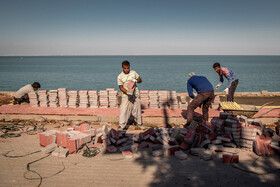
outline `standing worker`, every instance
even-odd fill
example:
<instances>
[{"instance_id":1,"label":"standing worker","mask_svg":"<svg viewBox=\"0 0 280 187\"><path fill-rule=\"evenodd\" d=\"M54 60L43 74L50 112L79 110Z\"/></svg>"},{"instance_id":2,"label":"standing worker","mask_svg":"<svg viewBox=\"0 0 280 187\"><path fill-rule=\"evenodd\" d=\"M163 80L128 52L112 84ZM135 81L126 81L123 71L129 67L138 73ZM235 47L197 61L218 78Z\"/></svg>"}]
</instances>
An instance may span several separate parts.
<instances>
[{"instance_id":1,"label":"standing worker","mask_svg":"<svg viewBox=\"0 0 280 187\"><path fill-rule=\"evenodd\" d=\"M214 70L217 72L220 77L220 81L216 87L217 91L223 82L223 75L228 81L228 85L226 89L224 91L226 92L227 96L227 101L229 101L233 102L234 100L234 93L237 87L238 83L238 78L236 74L231 70L228 68L221 67L219 63L217 62L213 64L213 65Z\"/></svg>"},{"instance_id":2,"label":"standing worker","mask_svg":"<svg viewBox=\"0 0 280 187\"><path fill-rule=\"evenodd\" d=\"M194 110L199 106L203 105L202 107L203 119L204 121L208 121L208 111L212 101L214 98L214 91L213 87L207 78L203 76L196 76L194 72L192 72L188 75L187 88L189 96L193 99L191 103L188 105L187 112L187 124L189 124L192 122L194 114ZM197 93L195 97L192 90L195 89Z\"/></svg>"},{"instance_id":3,"label":"standing worker","mask_svg":"<svg viewBox=\"0 0 280 187\"><path fill-rule=\"evenodd\" d=\"M142 80L138 74L134 70L130 70L130 64L127 60L122 62L122 67L123 71L119 74L118 79L118 83L119 87L122 92L122 100L120 108L119 126L118 130L122 130L126 129L126 126L131 115L133 116L137 124L135 125L142 129L143 129L142 122L141 110L141 106L139 90L137 87L136 83L140 83L143 81Z\"/></svg>"},{"instance_id":4,"label":"standing worker","mask_svg":"<svg viewBox=\"0 0 280 187\"><path fill-rule=\"evenodd\" d=\"M28 93L35 93L35 91L39 89L40 87L41 89L41 87L40 83L36 82L35 81L32 85L28 84L25 86L19 89L14 95L14 100L13 104L22 104L20 103L25 102L30 103Z\"/></svg>"}]
</instances>

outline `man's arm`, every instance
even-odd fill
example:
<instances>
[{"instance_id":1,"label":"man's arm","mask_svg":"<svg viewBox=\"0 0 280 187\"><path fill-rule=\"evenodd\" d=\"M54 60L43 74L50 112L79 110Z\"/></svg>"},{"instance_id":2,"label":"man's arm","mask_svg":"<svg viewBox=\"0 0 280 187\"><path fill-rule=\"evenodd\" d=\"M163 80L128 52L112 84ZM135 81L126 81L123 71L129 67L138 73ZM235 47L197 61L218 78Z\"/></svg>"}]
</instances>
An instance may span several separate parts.
<instances>
[{"instance_id":1,"label":"man's arm","mask_svg":"<svg viewBox=\"0 0 280 187\"><path fill-rule=\"evenodd\" d=\"M187 85L187 89L189 97L193 98L191 99L195 98L194 94L193 93L193 89L191 85L189 80L188 79Z\"/></svg>"},{"instance_id":2,"label":"man's arm","mask_svg":"<svg viewBox=\"0 0 280 187\"><path fill-rule=\"evenodd\" d=\"M137 80L137 83L141 83L142 81L141 77L139 76Z\"/></svg>"},{"instance_id":3,"label":"man's arm","mask_svg":"<svg viewBox=\"0 0 280 187\"><path fill-rule=\"evenodd\" d=\"M127 94L127 90L122 86L124 85L119 85L119 88L123 93Z\"/></svg>"}]
</instances>

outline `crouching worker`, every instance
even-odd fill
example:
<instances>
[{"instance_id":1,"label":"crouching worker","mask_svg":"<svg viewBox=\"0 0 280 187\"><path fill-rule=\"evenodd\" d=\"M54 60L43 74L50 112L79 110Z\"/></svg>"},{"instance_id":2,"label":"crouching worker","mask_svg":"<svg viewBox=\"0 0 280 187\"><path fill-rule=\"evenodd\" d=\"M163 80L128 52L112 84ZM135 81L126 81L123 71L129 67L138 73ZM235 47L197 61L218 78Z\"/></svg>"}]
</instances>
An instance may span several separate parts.
<instances>
[{"instance_id":1,"label":"crouching worker","mask_svg":"<svg viewBox=\"0 0 280 187\"><path fill-rule=\"evenodd\" d=\"M41 89L41 85L37 82L34 82L32 85L28 84L25 86L19 89L14 95L14 100L13 104L21 104L23 102L30 103L28 93L35 93L35 91L39 89L40 87Z\"/></svg>"},{"instance_id":2,"label":"crouching worker","mask_svg":"<svg viewBox=\"0 0 280 187\"><path fill-rule=\"evenodd\" d=\"M202 106L203 119L204 121L208 121L208 111L212 101L214 98L214 91L213 87L207 78L203 76L196 76L194 72L192 72L188 75L187 88L189 96L193 99L191 103L188 105L187 112L187 125L188 125L192 122L194 114L194 111L197 107ZM192 90L195 89L197 93L195 97Z\"/></svg>"},{"instance_id":3,"label":"crouching worker","mask_svg":"<svg viewBox=\"0 0 280 187\"><path fill-rule=\"evenodd\" d=\"M129 119L131 115L134 117L136 124L139 128L143 129L142 123L141 108L141 104L139 96L140 95L136 83L140 83L143 81L142 80L138 74L134 70L130 70L130 64L127 60L122 62L122 67L123 71L119 74L118 79L118 83L119 87L122 92L122 100L120 108L119 125L118 131L119 130L125 130Z\"/></svg>"}]
</instances>

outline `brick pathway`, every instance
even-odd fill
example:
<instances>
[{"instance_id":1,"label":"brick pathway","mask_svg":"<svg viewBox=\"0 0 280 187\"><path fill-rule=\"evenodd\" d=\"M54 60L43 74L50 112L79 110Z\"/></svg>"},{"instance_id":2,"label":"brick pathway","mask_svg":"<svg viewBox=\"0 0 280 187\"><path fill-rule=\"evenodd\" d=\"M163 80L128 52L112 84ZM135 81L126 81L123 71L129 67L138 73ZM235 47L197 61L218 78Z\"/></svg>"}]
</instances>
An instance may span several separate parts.
<instances>
[{"instance_id":1,"label":"brick pathway","mask_svg":"<svg viewBox=\"0 0 280 187\"><path fill-rule=\"evenodd\" d=\"M216 153L213 160L209 161L200 160L199 157L189 155L188 160L177 160L174 156L168 157L157 157L134 155L133 159L124 159L120 153L114 154L102 153L92 158L83 157L81 153L69 155L66 159L51 156L30 165L30 169L39 173L43 178L41 186L103 186L194 186L271 186L278 186L280 182L280 164L279 157L268 158L264 157L259 158L253 153L245 151L239 152L240 162L237 166L243 169L261 173L270 172L278 168L277 172L262 175L258 175L242 171L234 168L228 164L223 164L221 160L221 154ZM38 135L29 135L24 134L19 138L0 139L0 186L37 186L41 180L28 180L24 178L24 174L27 170L25 165L46 155L40 152L25 157L17 158L8 158L1 155L7 152L13 150L9 155L22 155L40 150ZM28 172L25 177L38 178L38 175ZM63 163L66 169L55 176L51 176L63 169Z\"/></svg>"},{"instance_id":2,"label":"brick pathway","mask_svg":"<svg viewBox=\"0 0 280 187\"><path fill-rule=\"evenodd\" d=\"M27 114L50 115L67 115L90 116L119 116L119 108L63 108L57 107L59 108L49 107L31 107L28 105L2 105L0 108L0 114ZM166 113L168 117L182 117L182 113L184 114L186 111L186 109L166 109L165 111L163 109L142 109L143 112L142 117L156 117L160 116L160 117L164 116L164 112ZM264 118L280 118L280 109L275 109L262 116ZM219 110L209 109L209 117L211 118L219 115ZM255 116L261 115L261 114L270 110L270 108L262 108ZM200 108L198 108L194 111L201 114L202 112Z\"/></svg>"}]
</instances>

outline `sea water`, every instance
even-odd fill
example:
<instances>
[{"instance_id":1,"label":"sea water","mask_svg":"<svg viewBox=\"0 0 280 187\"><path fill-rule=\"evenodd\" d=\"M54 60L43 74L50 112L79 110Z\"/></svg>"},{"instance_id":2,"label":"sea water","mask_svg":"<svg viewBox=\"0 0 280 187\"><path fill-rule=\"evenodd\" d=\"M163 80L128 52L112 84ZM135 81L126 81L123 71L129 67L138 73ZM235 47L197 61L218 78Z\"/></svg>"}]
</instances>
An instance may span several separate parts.
<instances>
[{"instance_id":1,"label":"sea water","mask_svg":"<svg viewBox=\"0 0 280 187\"><path fill-rule=\"evenodd\" d=\"M103 90L107 88L114 88L118 90L117 77L122 71L121 63L125 60L130 61L132 70L134 70L139 74L143 81L138 87L143 90L173 90L181 93L186 92L186 83L188 73L192 72L207 77L214 87L219 81L219 77L212 67L215 62L219 62L222 67L227 67L233 70L239 78L239 82L236 92L258 92L263 90L267 90L273 92L280 92L280 56L220 56L210 55L194 56L190 55L186 56L154 56L8 56L4 56L0 57L0 91L16 91L23 86L27 84L31 84L36 81L42 85L41 89L52 90L50 89L66 88L69 90ZM220 91L226 88L228 81L225 79Z\"/></svg>"}]
</instances>

